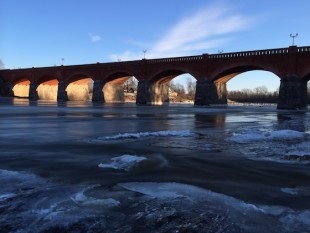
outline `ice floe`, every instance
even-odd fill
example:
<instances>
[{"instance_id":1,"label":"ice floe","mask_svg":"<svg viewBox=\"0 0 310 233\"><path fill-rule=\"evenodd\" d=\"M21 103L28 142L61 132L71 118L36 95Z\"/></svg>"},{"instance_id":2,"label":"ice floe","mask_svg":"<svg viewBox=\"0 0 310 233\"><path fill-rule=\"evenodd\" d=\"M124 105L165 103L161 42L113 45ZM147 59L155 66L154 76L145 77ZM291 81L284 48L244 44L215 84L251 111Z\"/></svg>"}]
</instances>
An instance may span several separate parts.
<instances>
[{"instance_id":1,"label":"ice floe","mask_svg":"<svg viewBox=\"0 0 310 233\"><path fill-rule=\"evenodd\" d=\"M307 163L310 159L310 151L309 134L307 133L294 130L287 129L277 130L271 131L267 129L249 128L234 132L230 137L226 138L226 142L231 143L236 143L235 145L238 147L241 153L251 158L256 159L261 159L270 160L278 162L303 162ZM250 146L242 147L238 146L238 144L247 144Z\"/></svg>"},{"instance_id":2,"label":"ice floe","mask_svg":"<svg viewBox=\"0 0 310 233\"><path fill-rule=\"evenodd\" d=\"M107 168L118 169L128 171L139 163L147 159L147 158L142 156L132 155L125 154L125 155L120 156L112 158L111 159L112 162L110 163L100 163L98 166L98 167L103 168Z\"/></svg>"},{"instance_id":3,"label":"ice floe","mask_svg":"<svg viewBox=\"0 0 310 233\"><path fill-rule=\"evenodd\" d=\"M133 138L152 137L165 137L169 136L184 137L190 137L194 135L190 130L184 130L174 131L168 130L166 131L147 132L129 133L118 134L113 136L100 137L96 139L114 140L121 139Z\"/></svg>"},{"instance_id":4,"label":"ice floe","mask_svg":"<svg viewBox=\"0 0 310 233\"><path fill-rule=\"evenodd\" d=\"M305 134L306 133L293 130L285 129L287 130L281 130L273 131L268 134L266 134L267 139L278 140L296 140L303 139L305 136Z\"/></svg>"},{"instance_id":5,"label":"ice floe","mask_svg":"<svg viewBox=\"0 0 310 233\"><path fill-rule=\"evenodd\" d=\"M118 206L120 203L119 201L112 198L106 198L98 199L93 197L87 196L84 193L84 191L80 191L82 192L79 192L70 199L78 206L81 207L91 207L96 208L103 207L110 208Z\"/></svg>"},{"instance_id":6,"label":"ice floe","mask_svg":"<svg viewBox=\"0 0 310 233\"><path fill-rule=\"evenodd\" d=\"M301 132L293 130L279 130L268 132L255 129L251 129L239 133L235 133L230 137L226 139L226 141L240 143L249 143L258 141L271 140L279 140L283 141L298 140L304 139L306 135L304 132Z\"/></svg>"},{"instance_id":7,"label":"ice floe","mask_svg":"<svg viewBox=\"0 0 310 233\"><path fill-rule=\"evenodd\" d=\"M120 183L118 185L128 190L146 195L159 200L164 207L163 201L169 203L169 207L173 203L177 206L182 205L184 209L198 208L204 208L212 213L228 213L231 220L239 226L246 232L300 232L296 229L309 229L310 225L310 210L297 211L281 206L269 206L247 203L232 197L195 186L181 183L167 183L145 182L131 182L129 183Z\"/></svg>"}]
</instances>

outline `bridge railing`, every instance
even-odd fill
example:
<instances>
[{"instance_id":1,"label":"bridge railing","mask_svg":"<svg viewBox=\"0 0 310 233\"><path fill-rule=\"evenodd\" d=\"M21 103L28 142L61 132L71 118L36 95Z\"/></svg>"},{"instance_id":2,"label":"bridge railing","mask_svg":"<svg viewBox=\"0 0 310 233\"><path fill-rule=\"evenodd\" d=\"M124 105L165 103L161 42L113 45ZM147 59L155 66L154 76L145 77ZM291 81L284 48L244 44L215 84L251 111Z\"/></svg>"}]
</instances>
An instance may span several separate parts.
<instances>
[{"instance_id":1,"label":"bridge railing","mask_svg":"<svg viewBox=\"0 0 310 233\"><path fill-rule=\"evenodd\" d=\"M155 59L151 59L147 60L147 63L151 64L155 63L170 62L176 62L189 61L193 61L202 60L203 58L203 56L201 55L196 55L198 56L193 56L179 57L165 58Z\"/></svg>"},{"instance_id":2,"label":"bridge railing","mask_svg":"<svg viewBox=\"0 0 310 233\"><path fill-rule=\"evenodd\" d=\"M260 50L250 51L237 52L229 53L225 53L213 54L207 55L209 59L218 58L231 58L238 57L257 56L261 55L278 54L284 54L289 52L289 49L287 48L279 48L277 49Z\"/></svg>"},{"instance_id":3,"label":"bridge railing","mask_svg":"<svg viewBox=\"0 0 310 233\"><path fill-rule=\"evenodd\" d=\"M299 47L297 48L297 52L302 52L300 53L306 52L310 52L310 46L306 46L304 47Z\"/></svg>"}]
</instances>

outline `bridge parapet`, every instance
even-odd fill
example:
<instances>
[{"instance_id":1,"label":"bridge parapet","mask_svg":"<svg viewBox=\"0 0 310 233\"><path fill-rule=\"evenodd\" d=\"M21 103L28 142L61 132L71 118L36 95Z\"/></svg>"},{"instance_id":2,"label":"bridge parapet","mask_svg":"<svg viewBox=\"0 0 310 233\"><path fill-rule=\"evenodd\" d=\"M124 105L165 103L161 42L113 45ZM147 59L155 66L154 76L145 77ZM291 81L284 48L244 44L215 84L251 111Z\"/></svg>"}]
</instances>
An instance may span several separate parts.
<instances>
[{"instance_id":1,"label":"bridge parapet","mask_svg":"<svg viewBox=\"0 0 310 233\"><path fill-rule=\"evenodd\" d=\"M310 46L307 46L303 47L299 47L297 48L297 52L303 53L306 52L310 52Z\"/></svg>"},{"instance_id":2,"label":"bridge parapet","mask_svg":"<svg viewBox=\"0 0 310 233\"><path fill-rule=\"evenodd\" d=\"M277 49L259 50L251 51L235 52L231 53L227 53L211 54L206 56L210 59L225 58L227 58L243 57L254 56L266 55L277 54L285 54L289 52L289 49L287 48L279 48Z\"/></svg>"},{"instance_id":3,"label":"bridge parapet","mask_svg":"<svg viewBox=\"0 0 310 233\"><path fill-rule=\"evenodd\" d=\"M168 58L152 59L147 60L146 59L147 63L151 64L155 63L159 63L168 62L166 63L174 62L191 61L203 60L203 56L201 55L196 55L198 56L193 56L177 57Z\"/></svg>"}]
</instances>

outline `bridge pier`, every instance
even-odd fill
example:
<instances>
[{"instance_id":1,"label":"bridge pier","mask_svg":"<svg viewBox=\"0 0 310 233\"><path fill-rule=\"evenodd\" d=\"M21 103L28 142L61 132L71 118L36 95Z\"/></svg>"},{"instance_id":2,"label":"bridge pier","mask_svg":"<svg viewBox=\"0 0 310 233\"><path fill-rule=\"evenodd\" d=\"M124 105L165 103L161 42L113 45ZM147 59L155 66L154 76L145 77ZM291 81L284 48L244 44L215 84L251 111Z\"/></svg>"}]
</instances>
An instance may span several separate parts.
<instances>
[{"instance_id":1,"label":"bridge pier","mask_svg":"<svg viewBox=\"0 0 310 233\"><path fill-rule=\"evenodd\" d=\"M296 75L287 75L281 79L279 94L277 109L291 109L306 108L307 106L307 82L303 81L301 78Z\"/></svg>"},{"instance_id":2,"label":"bridge pier","mask_svg":"<svg viewBox=\"0 0 310 233\"><path fill-rule=\"evenodd\" d=\"M151 103L150 85L149 81L144 79L143 79L138 82L137 94L136 101L137 106L138 105L146 105Z\"/></svg>"},{"instance_id":3,"label":"bridge pier","mask_svg":"<svg viewBox=\"0 0 310 233\"><path fill-rule=\"evenodd\" d=\"M68 99L67 91L66 90L67 86L65 82L64 81L60 81L58 84L57 100L60 101L67 101Z\"/></svg>"},{"instance_id":4,"label":"bridge pier","mask_svg":"<svg viewBox=\"0 0 310 233\"><path fill-rule=\"evenodd\" d=\"M0 95L8 97L13 97L14 95L13 90L13 86L11 82L7 82L0 80Z\"/></svg>"},{"instance_id":5,"label":"bridge pier","mask_svg":"<svg viewBox=\"0 0 310 233\"><path fill-rule=\"evenodd\" d=\"M29 100L33 100L34 101L38 100L39 96L38 98L38 94L37 89L39 85L35 82L31 82L30 84L29 91Z\"/></svg>"},{"instance_id":6,"label":"bridge pier","mask_svg":"<svg viewBox=\"0 0 310 233\"><path fill-rule=\"evenodd\" d=\"M92 102L104 103L105 102L104 97L103 91L102 90L104 85L103 81L97 80L95 80L93 86Z\"/></svg>"},{"instance_id":7,"label":"bridge pier","mask_svg":"<svg viewBox=\"0 0 310 233\"><path fill-rule=\"evenodd\" d=\"M197 80L196 85L196 91L194 105L197 106L208 106L218 104L227 104L227 97L226 84L224 83L216 83L206 78L201 79Z\"/></svg>"}]
</instances>

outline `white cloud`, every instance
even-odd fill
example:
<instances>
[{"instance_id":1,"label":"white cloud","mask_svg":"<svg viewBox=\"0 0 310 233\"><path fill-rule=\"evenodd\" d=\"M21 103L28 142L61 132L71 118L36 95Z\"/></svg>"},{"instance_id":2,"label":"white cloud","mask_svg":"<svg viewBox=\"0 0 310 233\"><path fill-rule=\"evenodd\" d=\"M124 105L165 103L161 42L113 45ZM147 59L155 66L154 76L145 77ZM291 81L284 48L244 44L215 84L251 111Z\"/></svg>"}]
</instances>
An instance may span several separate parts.
<instances>
[{"instance_id":1,"label":"white cloud","mask_svg":"<svg viewBox=\"0 0 310 233\"><path fill-rule=\"evenodd\" d=\"M103 39L98 35L94 35L91 33L90 33L88 34L91 40L91 42L97 42Z\"/></svg>"},{"instance_id":2,"label":"white cloud","mask_svg":"<svg viewBox=\"0 0 310 233\"><path fill-rule=\"evenodd\" d=\"M203 49L206 53L208 49L215 48L222 46L231 39L230 34L246 29L251 24L251 19L246 18L243 16L238 14L234 14L230 8L225 5L217 4L218 5L213 5L199 11L181 20L169 30L166 33L161 39L153 44L148 50L146 54L148 58L156 58L174 56L182 56L198 54ZM119 57L117 59L126 60L140 59L143 57L142 48L141 51L135 53L128 51L122 54L116 55L111 55L111 58Z\"/></svg>"}]
</instances>

